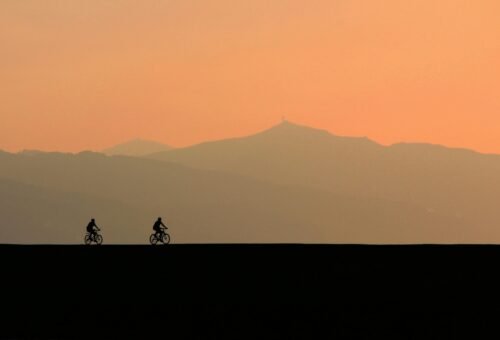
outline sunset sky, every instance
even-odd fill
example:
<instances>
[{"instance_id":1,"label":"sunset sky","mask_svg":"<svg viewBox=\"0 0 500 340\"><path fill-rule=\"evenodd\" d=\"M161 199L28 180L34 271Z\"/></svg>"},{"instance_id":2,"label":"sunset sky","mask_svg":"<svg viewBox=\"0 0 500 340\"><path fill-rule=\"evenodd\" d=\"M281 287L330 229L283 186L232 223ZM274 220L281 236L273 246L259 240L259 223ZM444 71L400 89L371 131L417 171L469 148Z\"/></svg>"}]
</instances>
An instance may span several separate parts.
<instances>
[{"instance_id":1,"label":"sunset sky","mask_svg":"<svg viewBox=\"0 0 500 340\"><path fill-rule=\"evenodd\" d=\"M209 140L250 134L278 123L283 116L298 123L324 129L339 135L365 136L384 144L399 142L429 142L500 154L500 2L496 0L266 0L149 0L1 0L0 5L0 149L11 151L30 149L68 151L97 150L138 137L156 140L175 146L183 146Z\"/></svg>"}]
</instances>

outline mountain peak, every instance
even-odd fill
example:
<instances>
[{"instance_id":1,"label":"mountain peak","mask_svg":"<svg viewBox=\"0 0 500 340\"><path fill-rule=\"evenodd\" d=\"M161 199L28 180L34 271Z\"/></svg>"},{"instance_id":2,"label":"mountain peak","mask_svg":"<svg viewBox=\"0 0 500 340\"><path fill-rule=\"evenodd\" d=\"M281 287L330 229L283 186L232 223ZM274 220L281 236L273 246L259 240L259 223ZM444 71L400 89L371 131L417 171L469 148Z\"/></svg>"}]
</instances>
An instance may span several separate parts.
<instances>
[{"instance_id":1,"label":"mountain peak","mask_svg":"<svg viewBox=\"0 0 500 340\"><path fill-rule=\"evenodd\" d=\"M284 118L281 122L275 125L268 129L261 132L260 135L280 136L284 137L291 136L311 136L324 137L337 137L329 132L329 131L308 126L299 124L285 119Z\"/></svg>"},{"instance_id":2,"label":"mountain peak","mask_svg":"<svg viewBox=\"0 0 500 340\"><path fill-rule=\"evenodd\" d=\"M300 124L289 121L290 120L283 119L281 122L273 126L266 131L283 130L299 130L306 131L304 130L313 131L318 131L327 132L324 130L318 129L304 125L300 125Z\"/></svg>"},{"instance_id":3,"label":"mountain peak","mask_svg":"<svg viewBox=\"0 0 500 340\"><path fill-rule=\"evenodd\" d=\"M327 141L332 142L332 141L344 143L354 143L364 145L379 146L379 144L364 136L360 137L336 135L325 129L321 129L299 124L285 119L283 119L280 123L275 125L270 128L255 135L255 138L259 136L273 139L274 140L296 140L301 142L310 141L322 142Z\"/></svg>"},{"instance_id":4,"label":"mountain peak","mask_svg":"<svg viewBox=\"0 0 500 340\"><path fill-rule=\"evenodd\" d=\"M281 122L278 125L286 126L291 125L298 125L296 124L295 124L285 118L283 118Z\"/></svg>"}]
</instances>

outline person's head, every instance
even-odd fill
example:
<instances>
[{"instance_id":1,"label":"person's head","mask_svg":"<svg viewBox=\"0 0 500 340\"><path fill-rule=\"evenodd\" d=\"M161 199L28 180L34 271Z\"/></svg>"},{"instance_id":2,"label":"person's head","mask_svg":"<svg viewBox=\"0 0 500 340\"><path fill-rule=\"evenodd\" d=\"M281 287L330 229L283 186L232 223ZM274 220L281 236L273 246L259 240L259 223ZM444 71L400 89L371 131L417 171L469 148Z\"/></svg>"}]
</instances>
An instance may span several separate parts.
<instances>
[{"instance_id":1,"label":"person's head","mask_svg":"<svg viewBox=\"0 0 500 340\"><path fill-rule=\"evenodd\" d=\"M93 218L92 217L91 222L95 222L95 219Z\"/></svg>"},{"instance_id":2,"label":"person's head","mask_svg":"<svg viewBox=\"0 0 500 340\"><path fill-rule=\"evenodd\" d=\"M160 217L158 217L158 221L162 221L162 218Z\"/></svg>"}]
</instances>

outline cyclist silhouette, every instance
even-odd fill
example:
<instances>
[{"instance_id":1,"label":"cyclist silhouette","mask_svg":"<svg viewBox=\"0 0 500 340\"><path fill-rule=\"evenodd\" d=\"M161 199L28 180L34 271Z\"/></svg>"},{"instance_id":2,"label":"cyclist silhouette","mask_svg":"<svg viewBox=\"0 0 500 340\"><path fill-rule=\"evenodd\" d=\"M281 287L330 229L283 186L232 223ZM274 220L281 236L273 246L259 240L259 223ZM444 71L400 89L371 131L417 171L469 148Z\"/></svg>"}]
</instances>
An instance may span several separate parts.
<instances>
[{"instance_id":1,"label":"cyclist silhouette","mask_svg":"<svg viewBox=\"0 0 500 340\"><path fill-rule=\"evenodd\" d=\"M157 237L161 240L164 233L164 230L168 229L162 221L162 217L158 217L157 221L155 222L153 226L153 230L155 231Z\"/></svg>"},{"instance_id":2,"label":"cyclist silhouette","mask_svg":"<svg viewBox=\"0 0 500 340\"><path fill-rule=\"evenodd\" d=\"M89 233L91 240L95 240L95 236L97 235L97 231L100 231L100 228L96 225L95 221L96 220L92 218L88 225L87 226L87 232Z\"/></svg>"}]
</instances>

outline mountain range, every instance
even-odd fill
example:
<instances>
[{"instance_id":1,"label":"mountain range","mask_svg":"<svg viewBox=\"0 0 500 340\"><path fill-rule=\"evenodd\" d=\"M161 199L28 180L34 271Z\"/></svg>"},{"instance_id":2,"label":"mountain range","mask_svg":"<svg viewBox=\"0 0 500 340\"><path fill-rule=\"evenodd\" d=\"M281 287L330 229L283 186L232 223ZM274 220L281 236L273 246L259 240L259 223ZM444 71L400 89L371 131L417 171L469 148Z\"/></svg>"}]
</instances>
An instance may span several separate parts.
<instances>
[{"instance_id":1,"label":"mountain range","mask_svg":"<svg viewBox=\"0 0 500 340\"><path fill-rule=\"evenodd\" d=\"M336 136L325 131L285 122L272 128L248 137L204 143L190 147L149 155L153 159L178 163L195 168L238 174L276 184L296 186L326 191L337 194L410 203L432 214L440 214L463 220L474 232L469 241L485 240L494 236L496 227L500 222L498 204L500 196L500 156L480 153L465 149L447 148L440 145L401 143L385 147L366 138L359 138ZM456 237L452 230L446 233L450 240Z\"/></svg>"},{"instance_id":2,"label":"mountain range","mask_svg":"<svg viewBox=\"0 0 500 340\"><path fill-rule=\"evenodd\" d=\"M198 144L193 146L131 156L108 156L100 153L84 152L77 154L51 153L0 153L0 214L5 224L0 233L0 242L29 243L81 243L86 223L93 216L102 228L105 243L146 243L156 216L163 216L169 226L173 242L186 243L283 243L491 243L500 241L500 233L496 231L500 218L496 203L500 194L500 156L480 154L472 151L425 144L399 144L384 146L365 138L335 136L327 132L286 122L251 136Z\"/></svg>"}]
</instances>

